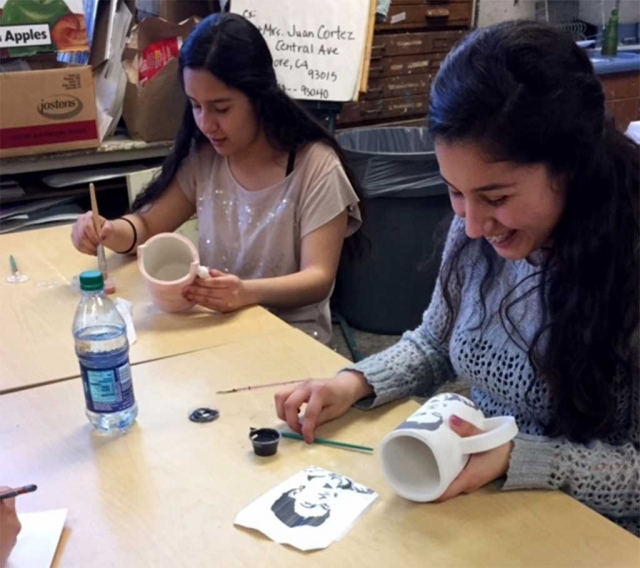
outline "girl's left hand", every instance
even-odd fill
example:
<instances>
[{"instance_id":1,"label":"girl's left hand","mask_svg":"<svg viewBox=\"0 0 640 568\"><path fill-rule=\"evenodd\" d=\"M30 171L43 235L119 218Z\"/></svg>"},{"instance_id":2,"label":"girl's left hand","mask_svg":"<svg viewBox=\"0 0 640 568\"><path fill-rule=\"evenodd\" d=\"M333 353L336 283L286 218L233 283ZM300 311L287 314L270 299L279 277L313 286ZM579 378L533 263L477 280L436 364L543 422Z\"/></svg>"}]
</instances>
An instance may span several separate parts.
<instances>
[{"instance_id":1,"label":"girl's left hand","mask_svg":"<svg viewBox=\"0 0 640 568\"><path fill-rule=\"evenodd\" d=\"M511 441L488 451L471 455L467 465L451 484L442 496L435 501L439 502L446 501L460 494L468 494L501 477L507 473L513 442ZM466 421L456 416L452 416L449 421L450 428L461 437L467 437L484 433L483 431Z\"/></svg>"},{"instance_id":2,"label":"girl's left hand","mask_svg":"<svg viewBox=\"0 0 640 568\"><path fill-rule=\"evenodd\" d=\"M210 278L196 278L193 284L183 290L183 295L186 299L204 307L223 313L231 312L254 303L247 289L246 282L234 275L211 269L209 273Z\"/></svg>"}]
</instances>

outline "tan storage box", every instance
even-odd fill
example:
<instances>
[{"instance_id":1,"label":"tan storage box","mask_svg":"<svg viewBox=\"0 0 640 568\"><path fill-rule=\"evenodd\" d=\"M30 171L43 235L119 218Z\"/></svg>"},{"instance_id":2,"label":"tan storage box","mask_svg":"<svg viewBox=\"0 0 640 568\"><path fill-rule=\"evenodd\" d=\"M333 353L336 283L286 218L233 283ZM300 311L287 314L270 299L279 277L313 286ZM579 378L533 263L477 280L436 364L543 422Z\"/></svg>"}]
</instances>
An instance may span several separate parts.
<instances>
[{"instance_id":1,"label":"tan storage box","mask_svg":"<svg viewBox=\"0 0 640 568\"><path fill-rule=\"evenodd\" d=\"M97 116L91 66L73 66L60 68L30 71L19 71L0 74L0 157L7 157L97 147L99 142L96 120Z\"/></svg>"}]
</instances>

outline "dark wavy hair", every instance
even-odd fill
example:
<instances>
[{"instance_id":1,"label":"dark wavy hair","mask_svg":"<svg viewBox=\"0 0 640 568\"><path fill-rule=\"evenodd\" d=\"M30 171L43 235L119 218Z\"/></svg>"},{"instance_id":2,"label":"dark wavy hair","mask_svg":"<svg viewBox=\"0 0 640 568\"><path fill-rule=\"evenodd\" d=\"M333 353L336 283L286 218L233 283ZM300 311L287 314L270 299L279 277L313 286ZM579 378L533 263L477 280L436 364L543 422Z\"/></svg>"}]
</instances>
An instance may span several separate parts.
<instances>
[{"instance_id":1,"label":"dark wavy hair","mask_svg":"<svg viewBox=\"0 0 640 568\"><path fill-rule=\"evenodd\" d=\"M579 48L568 34L551 25L528 21L513 21L478 30L464 39L447 57L432 86L428 122L434 140L476 143L490 159L525 164L544 164L551 174L562 174L567 180L565 210L553 234L553 247L534 275L540 282L533 291L540 299L544 318L532 341L524 347L535 370L550 388L554 412L546 428L548 436L564 435L576 442L605 437L612 431L617 404L610 385L617 380L630 383L639 380L633 362L639 315L639 211L640 169L638 145L619 132L605 110L603 89L585 52ZM462 281L461 255L472 240L465 236L442 267L443 294L449 311L447 334L455 318L451 292L453 283ZM480 291L483 320L486 315L485 297L505 262L484 239L480 245L486 266ZM501 321L510 320L510 309L527 295L517 290L521 282L505 295L500 308Z\"/></svg>"},{"instance_id":2,"label":"dark wavy hair","mask_svg":"<svg viewBox=\"0 0 640 568\"><path fill-rule=\"evenodd\" d=\"M272 504L271 509L281 522L291 528L303 526L308 526L317 527L322 525L330 516L330 511L326 511L324 515L318 516L301 516L295 510L296 499L294 495L296 490L294 489L284 493Z\"/></svg>"},{"instance_id":3,"label":"dark wavy hair","mask_svg":"<svg viewBox=\"0 0 640 568\"><path fill-rule=\"evenodd\" d=\"M270 144L281 151L296 152L308 143L320 141L330 146L337 155L352 186L361 200L359 206L363 215L362 192L358 180L347 163L343 152L330 132L287 95L277 83L272 56L267 44L257 27L245 18L236 14L217 13L209 16L199 23L181 48L179 58L179 79L183 85L183 71L187 68L198 70L207 70L231 88L239 90L249 98L257 118ZM209 143L196 125L190 103L186 103L183 119L173 148L164 161L161 172L135 200L132 206L133 211L137 211L155 200L167 189L174 178L182 162L188 155L193 145ZM346 241L345 246L348 252L361 252L363 243L360 230Z\"/></svg>"}]
</instances>

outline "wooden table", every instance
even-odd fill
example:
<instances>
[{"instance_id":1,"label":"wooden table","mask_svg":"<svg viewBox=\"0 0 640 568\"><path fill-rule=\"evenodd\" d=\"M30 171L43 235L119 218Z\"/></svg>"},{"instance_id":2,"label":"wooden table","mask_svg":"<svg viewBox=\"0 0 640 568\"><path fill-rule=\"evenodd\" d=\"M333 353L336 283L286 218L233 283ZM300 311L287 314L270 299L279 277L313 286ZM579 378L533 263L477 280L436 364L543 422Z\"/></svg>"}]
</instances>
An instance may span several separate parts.
<instances>
[{"instance_id":1,"label":"wooden table","mask_svg":"<svg viewBox=\"0 0 640 568\"><path fill-rule=\"evenodd\" d=\"M75 356L71 328L76 309L81 293L71 285L73 277L84 270L97 268L96 259L77 252L71 244L69 226L0 235L0 362L0 393L68 378L80 375ZM263 308L255 307L224 315L197 308L182 314L164 314L153 306L148 296L134 257L112 254L108 256L110 273L116 278L116 292L112 297L121 297L134 303L133 317L138 339L131 349L131 362L135 364L240 340L249 337L265 335L289 326ZM4 278L9 274L9 254L15 255L20 271L31 278L27 283L10 285Z\"/></svg>"},{"instance_id":2,"label":"wooden table","mask_svg":"<svg viewBox=\"0 0 640 568\"><path fill-rule=\"evenodd\" d=\"M273 407L274 388L217 396L215 390L246 384L330 375L345 363L345 359L292 328L268 335L136 366L132 372L140 413L137 423L127 435L110 439L93 434L83 412L83 394L79 381L67 381L0 396L0 483L9 485L38 484L38 491L18 499L19 512L66 508L70 509L54 566L71 567L218 567L383 566L412 567L529 566L542 567L579 566L627 567L639 565L640 540L560 492L536 491L500 492L491 488L441 504L416 504L395 496L384 483L376 456L283 439L276 457L254 457L247 435L251 426L280 426ZM236 514L254 499L308 465L317 465L347 475L379 492L380 497L344 538L324 550L306 554L273 542L257 532L232 526ZM416 408L417 402L406 401L369 412L354 411L319 430L318 435L372 446ZM220 409L220 419L210 424L195 424L186 419L189 411L205 404Z\"/></svg>"}]
</instances>

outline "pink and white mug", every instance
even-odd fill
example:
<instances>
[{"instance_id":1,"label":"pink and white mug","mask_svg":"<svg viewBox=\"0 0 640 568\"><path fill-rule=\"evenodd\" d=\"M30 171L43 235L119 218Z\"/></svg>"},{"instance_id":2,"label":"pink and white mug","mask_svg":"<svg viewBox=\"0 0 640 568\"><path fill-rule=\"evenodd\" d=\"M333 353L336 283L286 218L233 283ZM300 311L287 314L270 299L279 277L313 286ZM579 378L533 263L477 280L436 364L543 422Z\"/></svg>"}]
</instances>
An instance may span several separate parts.
<instances>
[{"instance_id":1,"label":"pink and white mug","mask_svg":"<svg viewBox=\"0 0 640 568\"><path fill-rule=\"evenodd\" d=\"M187 238L176 233L160 233L139 246L137 250L139 269L145 281L147 289L155 306L165 312L176 312L190 309L194 304L182 296L183 290L194 282L197 277L206 278L209 274L208 268L200 265L198 251L192 242Z\"/></svg>"}]
</instances>

